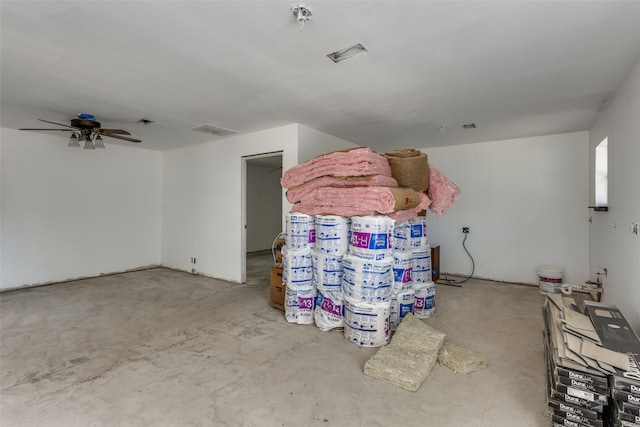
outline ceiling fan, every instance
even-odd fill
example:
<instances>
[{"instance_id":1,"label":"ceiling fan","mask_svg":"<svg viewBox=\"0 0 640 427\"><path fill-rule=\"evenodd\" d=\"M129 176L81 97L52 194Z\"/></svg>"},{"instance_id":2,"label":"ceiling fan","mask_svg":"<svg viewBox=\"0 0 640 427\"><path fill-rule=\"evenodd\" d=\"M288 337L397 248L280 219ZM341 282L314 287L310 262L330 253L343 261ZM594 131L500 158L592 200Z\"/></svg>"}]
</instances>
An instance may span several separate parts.
<instances>
[{"instance_id":1,"label":"ceiling fan","mask_svg":"<svg viewBox=\"0 0 640 427\"><path fill-rule=\"evenodd\" d=\"M128 137L122 135L131 135L128 131L120 129L109 129L101 128L101 124L95 120L93 115L81 113L77 118L71 120L69 125L57 123L41 119L37 119L43 122L65 127L65 129L52 129L30 128L24 128L18 130L37 131L72 131L69 141L69 146L74 147L80 147L80 142L84 142L84 149L105 148L102 140L102 136L119 139L140 144L141 140Z\"/></svg>"}]
</instances>

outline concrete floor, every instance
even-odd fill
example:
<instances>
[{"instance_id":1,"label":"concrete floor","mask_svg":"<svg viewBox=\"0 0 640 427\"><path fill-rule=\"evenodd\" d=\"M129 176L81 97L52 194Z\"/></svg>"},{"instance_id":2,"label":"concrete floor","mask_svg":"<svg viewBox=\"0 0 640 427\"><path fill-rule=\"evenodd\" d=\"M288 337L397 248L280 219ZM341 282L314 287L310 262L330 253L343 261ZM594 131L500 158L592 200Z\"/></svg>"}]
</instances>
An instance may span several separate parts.
<instances>
[{"instance_id":1,"label":"concrete floor","mask_svg":"<svg viewBox=\"0 0 640 427\"><path fill-rule=\"evenodd\" d=\"M248 258L248 284L240 285L161 268L1 293L0 424L4 426L400 426L549 426L545 400L541 310L542 297L534 287L471 280L461 287L438 285L436 315L425 322L448 334L450 341L488 355L490 368L461 377L438 364L415 394L362 374L364 362L378 350L359 347L346 341L339 331L321 332L314 325L288 325L281 312L268 306L270 253Z\"/></svg>"}]
</instances>

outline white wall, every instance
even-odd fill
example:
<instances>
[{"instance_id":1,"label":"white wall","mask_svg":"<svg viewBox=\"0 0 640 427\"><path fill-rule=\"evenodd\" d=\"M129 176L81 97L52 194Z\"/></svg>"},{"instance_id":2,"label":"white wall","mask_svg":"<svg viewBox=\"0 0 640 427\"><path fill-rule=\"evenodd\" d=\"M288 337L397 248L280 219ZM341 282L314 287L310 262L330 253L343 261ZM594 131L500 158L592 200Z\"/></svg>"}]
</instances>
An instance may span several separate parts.
<instances>
[{"instance_id":1,"label":"white wall","mask_svg":"<svg viewBox=\"0 0 640 427\"><path fill-rule=\"evenodd\" d=\"M311 159L316 156L334 151L357 147L358 145L303 125L299 125L299 155L298 162L302 163Z\"/></svg>"},{"instance_id":2,"label":"white wall","mask_svg":"<svg viewBox=\"0 0 640 427\"><path fill-rule=\"evenodd\" d=\"M588 279L588 132L574 133L437 148L423 149L429 156L429 162L462 189L458 202L439 218L429 211L428 218L429 241L433 245L440 245L440 271L467 275L471 273L471 263L462 246L462 225L471 227L466 244L475 261L476 267L474 276L512 282L538 283L536 268L541 265L561 266L565 273L565 280L570 283L582 283Z\"/></svg>"},{"instance_id":3,"label":"white wall","mask_svg":"<svg viewBox=\"0 0 640 427\"><path fill-rule=\"evenodd\" d=\"M593 221L590 228L590 270L593 281L601 267L607 268L607 277L603 277L604 294L603 302L617 305L634 328L640 334L640 235L631 234L630 222L640 222L640 62L638 62L628 76L615 97L593 126L590 133L590 172L589 176L590 190L590 201L594 202L594 186L595 146L608 136L608 180L609 184L608 197L609 212L591 212Z\"/></svg>"},{"instance_id":4,"label":"white wall","mask_svg":"<svg viewBox=\"0 0 640 427\"><path fill-rule=\"evenodd\" d=\"M246 226L247 224L246 252L252 252L270 249L276 236L281 232L282 216L281 208L282 190L280 179L282 175L282 169L273 170L269 168L252 165L248 162L247 167Z\"/></svg>"},{"instance_id":5,"label":"white wall","mask_svg":"<svg viewBox=\"0 0 640 427\"><path fill-rule=\"evenodd\" d=\"M114 272L160 263L161 153L153 151L107 144L107 149L92 151L68 148L66 138L1 128L1 212L0 216L1 244L1 267L0 288L6 289Z\"/></svg>"},{"instance_id":6,"label":"white wall","mask_svg":"<svg viewBox=\"0 0 640 427\"><path fill-rule=\"evenodd\" d=\"M190 271L192 267L189 263L190 257L196 257L197 263L195 267L200 274L236 282L242 282L242 264L245 257L245 249L243 245L244 221L242 214L242 183L243 179L242 156L278 151L284 152L282 161L284 171L298 163L298 125L290 125L254 133L241 135L165 152L163 165L164 177L163 188L162 263L169 267ZM284 192L280 193L284 213L289 210L285 206Z\"/></svg>"}]
</instances>

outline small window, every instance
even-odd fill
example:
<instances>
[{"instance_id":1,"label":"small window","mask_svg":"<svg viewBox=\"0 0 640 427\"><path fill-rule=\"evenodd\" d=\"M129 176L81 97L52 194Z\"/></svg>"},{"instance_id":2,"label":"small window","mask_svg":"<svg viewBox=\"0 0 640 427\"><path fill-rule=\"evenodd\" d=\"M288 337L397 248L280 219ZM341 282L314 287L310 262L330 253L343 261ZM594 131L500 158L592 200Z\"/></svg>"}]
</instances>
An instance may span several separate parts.
<instances>
[{"instance_id":1,"label":"small window","mask_svg":"<svg viewBox=\"0 0 640 427\"><path fill-rule=\"evenodd\" d=\"M608 202L608 137L605 138L597 145L595 153L595 205L598 207L602 207L607 206Z\"/></svg>"}]
</instances>

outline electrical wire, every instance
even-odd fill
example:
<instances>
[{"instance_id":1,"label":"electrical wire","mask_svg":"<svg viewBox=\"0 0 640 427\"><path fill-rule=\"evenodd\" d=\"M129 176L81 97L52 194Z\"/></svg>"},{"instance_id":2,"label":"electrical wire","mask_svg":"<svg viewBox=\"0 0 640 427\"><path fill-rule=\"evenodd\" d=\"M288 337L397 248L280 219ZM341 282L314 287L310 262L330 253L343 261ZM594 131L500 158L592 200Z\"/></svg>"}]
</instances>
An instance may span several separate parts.
<instances>
[{"instance_id":1,"label":"electrical wire","mask_svg":"<svg viewBox=\"0 0 640 427\"><path fill-rule=\"evenodd\" d=\"M285 233L284 232L280 232L275 238L272 244L272 255L274 262L275 265L279 264L276 261L276 256L277 242L279 238L285 237Z\"/></svg>"},{"instance_id":2,"label":"electrical wire","mask_svg":"<svg viewBox=\"0 0 640 427\"><path fill-rule=\"evenodd\" d=\"M469 233L465 233L465 236L463 240L462 245L465 251L469 257L472 263L472 271L469 276L464 279L464 280L458 282L451 280L447 279L443 280L448 284L462 284L466 282L471 279L475 271L475 263L473 258L467 248L465 244L468 234Z\"/></svg>"}]
</instances>

